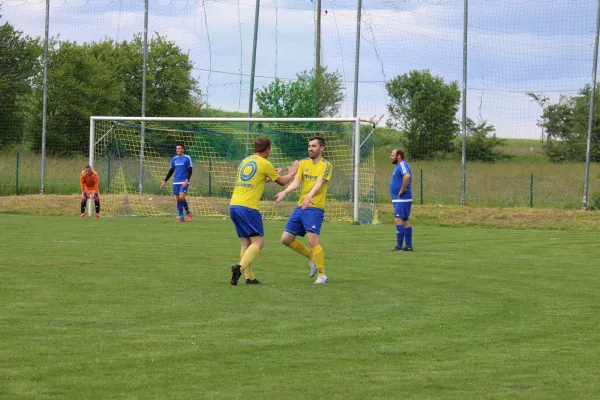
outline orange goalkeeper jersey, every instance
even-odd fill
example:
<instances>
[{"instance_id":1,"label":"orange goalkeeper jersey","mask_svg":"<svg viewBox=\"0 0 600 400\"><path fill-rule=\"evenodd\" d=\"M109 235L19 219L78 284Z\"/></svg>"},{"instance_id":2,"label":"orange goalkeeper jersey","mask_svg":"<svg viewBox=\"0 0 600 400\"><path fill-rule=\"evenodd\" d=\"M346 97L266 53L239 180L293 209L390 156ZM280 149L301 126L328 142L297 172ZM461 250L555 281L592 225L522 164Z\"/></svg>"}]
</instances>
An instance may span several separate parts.
<instances>
[{"instance_id":1,"label":"orange goalkeeper jersey","mask_svg":"<svg viewBox=\"0 0 600 400\"><path fill-rule=\"evenodd\" d=\"M80 175L80 183L82 194L83 192L92 193L99 193L99 177L96 171L92 169L92 175L87 175L84 169Z\"/></svg>"}]
</instances>

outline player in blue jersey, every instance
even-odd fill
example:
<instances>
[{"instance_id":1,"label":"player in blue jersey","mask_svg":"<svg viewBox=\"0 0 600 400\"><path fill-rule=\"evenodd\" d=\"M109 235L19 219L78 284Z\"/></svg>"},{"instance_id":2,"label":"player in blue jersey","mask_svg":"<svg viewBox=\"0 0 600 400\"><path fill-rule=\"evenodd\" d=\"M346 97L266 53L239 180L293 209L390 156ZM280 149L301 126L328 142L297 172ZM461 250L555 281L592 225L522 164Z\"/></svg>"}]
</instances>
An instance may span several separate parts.
<instances>
[{"instance_id":1,"label":"player in blue jersey","mask_svg":"<svg viewBox=\"0 0 600 400\"><path fill-rule=\"evenodd\" d=\"M392 252L409 251L413 251L412 244L412 228L410 224L409 219L412 203L411 183L412 179L410 167L405 160L405 152L401 149L396 149L391 152L391 160L395 167L390 184L390 191L394 208L397 243ZM404 240L406 245L402 248Z\"/></svg>"},{"instance_id":2,"label":"player in blue jersey","mask_svg":"<svg viewBox=\"0 0 600 400\"><path fill-rule=\"evenodd\" d=\"M163 189L170 177L174 174L173 189L173 193L176 199L178 214L178 218L175 222L184 222L184 208L187 215L187 219L190 223L192 220L192 216L186 198L186 194L188 190L193 167L191 157L185 154L185 146L182 144L176 144L176 156L172 158L169 171L166 177L162 182L160 188Z\"/></svg>"}]
</instances>

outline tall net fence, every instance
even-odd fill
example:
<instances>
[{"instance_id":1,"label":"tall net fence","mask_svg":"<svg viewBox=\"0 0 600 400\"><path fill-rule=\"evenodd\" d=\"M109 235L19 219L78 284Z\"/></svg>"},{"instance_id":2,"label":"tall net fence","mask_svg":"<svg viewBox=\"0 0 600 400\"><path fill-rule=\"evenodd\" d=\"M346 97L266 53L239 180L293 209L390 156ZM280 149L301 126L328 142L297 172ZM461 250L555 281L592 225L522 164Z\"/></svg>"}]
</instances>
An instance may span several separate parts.
<instances>
[{"instance_id":1,"label":"tall net fence","mask_svg":"<svg viewBox=\"0 0 600 400\"><path fill-rule=\"evenodd\" d=\"M580 208L583 195L596 24L597 2L592 0L554 1L483 0L469 3L466 42L467 93L466 202L473 205ZM255 0L149 0L148 5L148 53L145 116L247 116L251 86L254 82L252 112L259 117L352 117L356 60L356 0L323 0L321 11L321 37L317 39L317 2L271 0L261 2L257 35L255 77L251 76L255 12ZM0 183L0 195L45 193L70 195L77 191L71 165L86 165L90 115L141 115L145 4L143 0L49 0L49 35L47 100L46 153L42 164L43 56L46 3L36 0L0 0ZM373 137L377 161L376 198L388 202L389 150L404 147L419 186L422 169L423 203L460 204L462 179L461 121L465 9L463 0L422 0L404 1L364 0L362 4L357 107L359 117L380 121ZM597 110L592 123L589 204L600 206L600 121ZM323 69L315 70L317 44L321 50L319 61Z\"/></svg>"}]
</instances>

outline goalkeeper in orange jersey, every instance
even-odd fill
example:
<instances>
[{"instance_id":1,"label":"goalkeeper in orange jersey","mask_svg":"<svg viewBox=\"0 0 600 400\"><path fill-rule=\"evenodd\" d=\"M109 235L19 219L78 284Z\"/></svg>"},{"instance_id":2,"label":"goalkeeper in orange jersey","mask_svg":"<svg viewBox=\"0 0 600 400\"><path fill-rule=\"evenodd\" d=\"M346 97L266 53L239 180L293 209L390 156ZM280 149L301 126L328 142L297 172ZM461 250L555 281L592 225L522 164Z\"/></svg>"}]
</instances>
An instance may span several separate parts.
<instances>
[{"instance_id":1,"label":"goalkeeper in orange jersey","mask_svg":"<svg viewBox=\"0 0 600 400\"><path fill-rule=\"evenodd\" d=\"M87 201L90 197L94 200L96 213L95 219L100 219L100 210L99 187L99 177L96 171L92 169L91 165L86 165L85 169L81 172L80 177L80 184L82 193L81 204L81 218L84 219L85 217L85 210Z\"/></svg>"}]
</instances>

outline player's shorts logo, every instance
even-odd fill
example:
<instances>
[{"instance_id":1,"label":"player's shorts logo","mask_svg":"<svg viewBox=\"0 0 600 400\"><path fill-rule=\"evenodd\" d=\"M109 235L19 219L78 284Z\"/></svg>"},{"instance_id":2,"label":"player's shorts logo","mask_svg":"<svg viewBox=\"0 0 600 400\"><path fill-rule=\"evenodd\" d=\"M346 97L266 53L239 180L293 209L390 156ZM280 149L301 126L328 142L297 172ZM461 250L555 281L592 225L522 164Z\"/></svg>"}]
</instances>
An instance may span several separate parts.
<instances>
[{"instance_id":1,"label":"player's shorts logo","mask_svg":"<svg viewBox=\"0 0 600 400\"><path fill-rule=\"evenodd\" d=\"M246 182L253 178L257 171L257 165L255 161L251 161L247 163L241 168L240 175L240 179L244 182Z\"/></svg>"}]
</instances>

